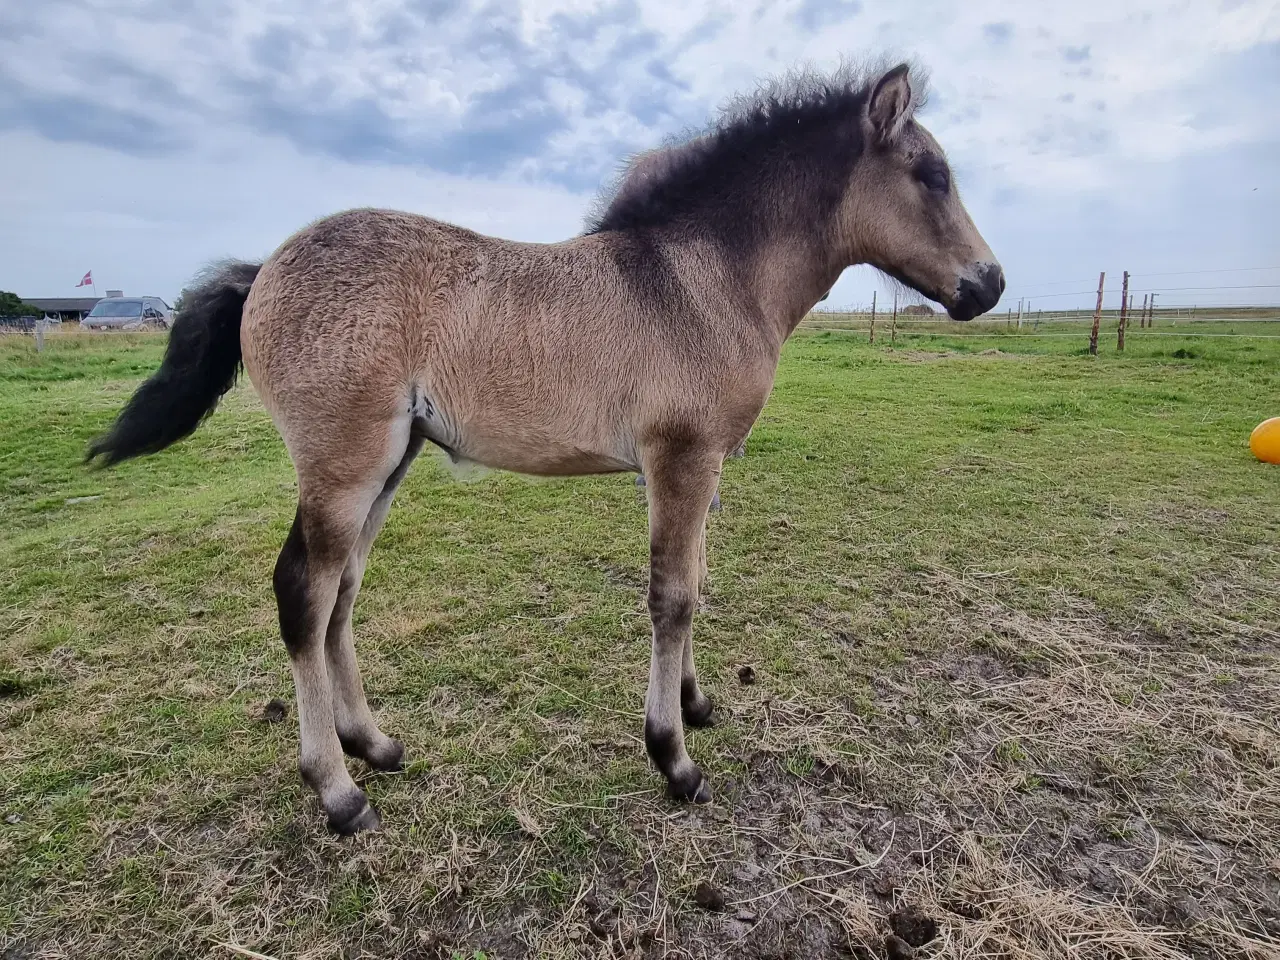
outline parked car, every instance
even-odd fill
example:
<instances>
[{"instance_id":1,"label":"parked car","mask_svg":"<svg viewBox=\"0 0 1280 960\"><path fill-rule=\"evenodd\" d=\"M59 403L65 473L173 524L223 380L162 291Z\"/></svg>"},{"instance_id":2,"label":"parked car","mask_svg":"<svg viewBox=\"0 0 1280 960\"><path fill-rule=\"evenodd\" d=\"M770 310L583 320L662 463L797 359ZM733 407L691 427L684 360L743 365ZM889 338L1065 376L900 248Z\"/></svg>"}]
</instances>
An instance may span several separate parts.
<instances>
[{"instance_id":1,"label":"parked car","mask_svg":"<svg viewBox=\"0 0 1280 960\"><path fill-rule=\"evenodd\" d=\"M81 329L112 329L135 330L148 328L159 329L168 329L172 322L172 311L164 301L157 297L126 298L122 297L108 297L98 302L89 314L80 321Z\"/></svg>"}]
</instances>

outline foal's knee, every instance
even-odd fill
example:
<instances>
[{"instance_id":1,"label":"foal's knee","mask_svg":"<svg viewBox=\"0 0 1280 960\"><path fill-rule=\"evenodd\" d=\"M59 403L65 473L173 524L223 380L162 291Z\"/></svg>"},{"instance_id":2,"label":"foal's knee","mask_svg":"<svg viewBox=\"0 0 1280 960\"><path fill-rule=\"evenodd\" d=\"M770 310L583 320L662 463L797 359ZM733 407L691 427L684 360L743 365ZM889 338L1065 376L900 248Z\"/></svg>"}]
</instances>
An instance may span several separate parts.
<instances>
[{"instance_id":1,"label":"foal's knee","mask_svg":"<svg viewBox=\"0 0 1280 960\"><path fill-rule=\"evenodd\" d=\"M655 633L660 640L672 633L682 631L690 627L697 600L695 593L682 587L670 586L656 582L651 584L648 595L648 606Z\"/></svg>"}]
</instances>

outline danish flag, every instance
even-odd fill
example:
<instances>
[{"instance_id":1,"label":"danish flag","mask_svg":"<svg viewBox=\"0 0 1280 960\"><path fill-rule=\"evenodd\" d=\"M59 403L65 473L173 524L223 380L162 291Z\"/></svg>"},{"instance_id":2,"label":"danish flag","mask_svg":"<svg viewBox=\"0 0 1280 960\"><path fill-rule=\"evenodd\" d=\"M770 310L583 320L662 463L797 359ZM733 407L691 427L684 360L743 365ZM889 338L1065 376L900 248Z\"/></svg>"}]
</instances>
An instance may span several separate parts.
<instances>
[{"instance_id":1,"label":"danish flag","mask_svg":"<svg viewBox=\"0 0 1280 960\"><path fill-rule=\"evenodd\" d=\"M90 270L84 276L80 282L76 286L76 288L94 284L93 283L91 272Z\"/></svg>"}]
</instances>

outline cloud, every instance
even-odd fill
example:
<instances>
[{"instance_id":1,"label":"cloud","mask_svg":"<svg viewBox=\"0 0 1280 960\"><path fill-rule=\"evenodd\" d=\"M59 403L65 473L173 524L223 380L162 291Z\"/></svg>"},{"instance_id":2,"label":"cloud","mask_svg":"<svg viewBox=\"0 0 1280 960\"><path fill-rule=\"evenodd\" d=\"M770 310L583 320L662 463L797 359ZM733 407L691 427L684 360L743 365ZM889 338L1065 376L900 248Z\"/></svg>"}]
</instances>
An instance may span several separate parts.
<instances>
[{"instance_id":1,"label":"cloud","mask_svg":"<svg viewBox=\"0 0 1280 960\"><path fill-rule=\"evenodd\" d=\"M101 104L86 96L75 94L41 93L18 83L11 78L0 79L0 129L27 130L37 133L55 143L91 142L133 155L163 154L173 151L183 143L180 137L143 112Z\"/></svg>"},{"instance_id":2,"label":"cloud","mask_svg":"<svg viewBox=\"0 0 1280 960\"><path fill-rule=\"evenodd\" d=\"M937 96L921 117L948 150L978 224L1001 246L1030 261L1059 242L1062 230L1045 227L1039 243L1021 224L1049 222L1050 211L1106 211L1139 183L1167 183L1156 170L1222 171L1280 139L1280 117L1274 109L1280 66L1280 9L1265 0L1220 5L1144 0L1122 5L1106 0L1014 8L997 0L942 5L928 0L783 0L745 5L725 0L318 0L45 0L0 6L0 176L14 186L4 208L33 222L136 223L140 217L187 218L165 235L175 254L204 252L194 238L220 237L232 253L242 249L224 206L153 205L157 183L194 184L229 203L239 194L221 184L250 185L262 236L282 237L329 203L374 196L390 205L467 218L476 229L528 227L535 239L553 239L575 229L591 197L627 155L704 123L727 98L800 61L833 66L843 54L916 55L930 67ZM1241 230L1264 217L1258 206L1200 209L1190 196L1141 193L1161 216L1185 216L1184 242L1219 257L1206 237ZM49 246L47 270L16 249L13 236L0 240L0 270L25 271L9 286L48 288L82 252ZM527 219L498 220L480 199L487 193L538 212ZM303 169L315 204L284 200L290 168ZM15 145L60 158L45 175L8 151ZM872 285L856 273L840 286L852 298ZM99 184L98 194L77 192L76 178ZM564 216L547 216L548 197L565 206ZM343 188L326 189L323 176L337 177ZM278 186L258 194L263 179Z\"/></svg>"},{"instance_id":3,"label":"cloud","mask_svg":"<svg viewBox=\"0 0 1280 960\"><path fill-rule=\"evenodd\" d=\"M881 47L919 53L933 68L939 102L954 106L939 123L953 153L998 154L1013 168L1058 149L1063 158L1078 157L1082 140L1124 148L1114 131L1161 94L1172 94L1217 58L1280 39L1280 15L1259 0L1222 11L1181 8L1118 11L1101 0L1082 0L1070 10L1022 8L1016 15L992 18L993 1L929 10L922 2L864 4L851 0L814 0L760 5L749 16L715 0L555 0L522 4L480 0L378 0L370 3L216 0L195 7L170 0L148 2L48 0L0 15L0 68L9 94L0 124L123 149L142 130L170 147L238 129L288 139L301 149L355 162L399 163L476 176L516 175L588 189L629 153L704 120L718 102L767 73L807 58L831 62L874 39ZM1042 117L1069 101L1081 112L1105 95L1114 108L1110 128L1082 138L1077 115L1049 123ZM16 70L33 45L48 51L40 71ZM1177 107L1166 100L1154 112L1168 117ZM1064 135L1044 140L1044 129L1056 126ZM1051 53L1065 72L1053 73Z\"/></svg>"},{"instance_id":4,"label":"cloud","mask_svg":"<svg viewBox=\"0 0 1280 960\"><path fill-rule=\"evenodd\" d=\"M172 298L203 264L222 257L263 258L302 225L337 210L363 206L390 207L415 211L491 234L532 241L569 236L579 229L587 198L556 186L501 182L415 170L401 164L350 162L302 150L286 139L265 140L248 134L230 139L217 155L171 154L143 156L122 153L108 146L63 144L53 147L36 132L0 133L6 190L0 192L0 222L7 224L0 245L0 289L25 290L27 296L58 295L69 282L66 271L93 269L100 284Z\"/></svg>"},{"instance_id":5,"label":"cloud","mask_svg":"<svg viewBox=\"0 0 1280 960\"><path fill-rule=\"evenodd\" d=\"M854 17L860 12L862 5L858 0L801 0L793 14L794 21L805 30L813 31L834 26Z\"/></svg>"},{"instance_id":6,"label":"cloud","mask_svg":"<svg viewBox=\"0 0 1280 960\"><path fill-rule=\"evenodd\" d=\"M1006 21L983 24L983 34L987 41L995 45L1007 44L1013 35L1015 26L1011 23Z\"/></svg>"}]
</instances>

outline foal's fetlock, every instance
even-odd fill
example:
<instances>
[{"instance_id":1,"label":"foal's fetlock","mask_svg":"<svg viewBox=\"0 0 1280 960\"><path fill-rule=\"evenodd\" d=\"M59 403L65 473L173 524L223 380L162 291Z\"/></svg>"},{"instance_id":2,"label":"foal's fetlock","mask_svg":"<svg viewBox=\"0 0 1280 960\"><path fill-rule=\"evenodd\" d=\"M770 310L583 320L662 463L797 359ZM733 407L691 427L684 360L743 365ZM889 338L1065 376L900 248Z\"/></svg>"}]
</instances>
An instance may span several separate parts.
<instances>
[{"instance_id":1,"label":"foal's fetlock","mask_svg":"<svg viewBox=\"0 0 1280 960\"><path fill-rule=\"evenodd\" d=\"M318 771L323 768L304 760L299 763L299 771L304 782L318 795L327 817L327 824L330 830L345 837L364 830L377 830L380 826L380 818L369 802L367 795L342 770L343 776L336 776L330 771L326 776Z\"/></svg>"},{"instance_id":2,"label":"foal's fetlock","mask_svg":"<svg viewBox=\"0 0 1280 960\"><path fill-rule=\"evenodd\" d=\"M675 731L655 724L646 723L645 736L647 751L653 763L668 781L668 792L674 799L699 803L708 803L712 797L711 789L700 769L684 752L679 736Z\"/></svg>"},{"instance_id":3,"label":"foal's fetlock","mask_svg":"<svg viewBox=\"0 0 1280 960\"><path fill-rule=\"evenodd\" d=\"M379 747L364 755L365 761L374 769L385 772L398 772L404 770L405 747L401 741L385 736Z\"/></svg>"},{"instance_id":4,"label":"foal's fetlock","mask_svg":"<svg viewBox=\"0 0 1280 960\"><path fill-rule=\"evenodd\" d=\"M686 725L697 728L704 728L714 726L715 722L713 701L699 691L685 697L682 690L682 701L681 705L683 721Z\"/></svg>"},{"instance_id":5,"label":"foal's fetlock","mask_svg":"<svg viewBox=\"0 0 1280 960\"><path fill-rule=\"evenodd\" d=\"M343 750L347 755L364 761L375 770L386 772L397 772L403 769L405 749L401 741L380 734L376 739L362 736L345 736L338 734Z\"/></svg>"}]
</instances>

